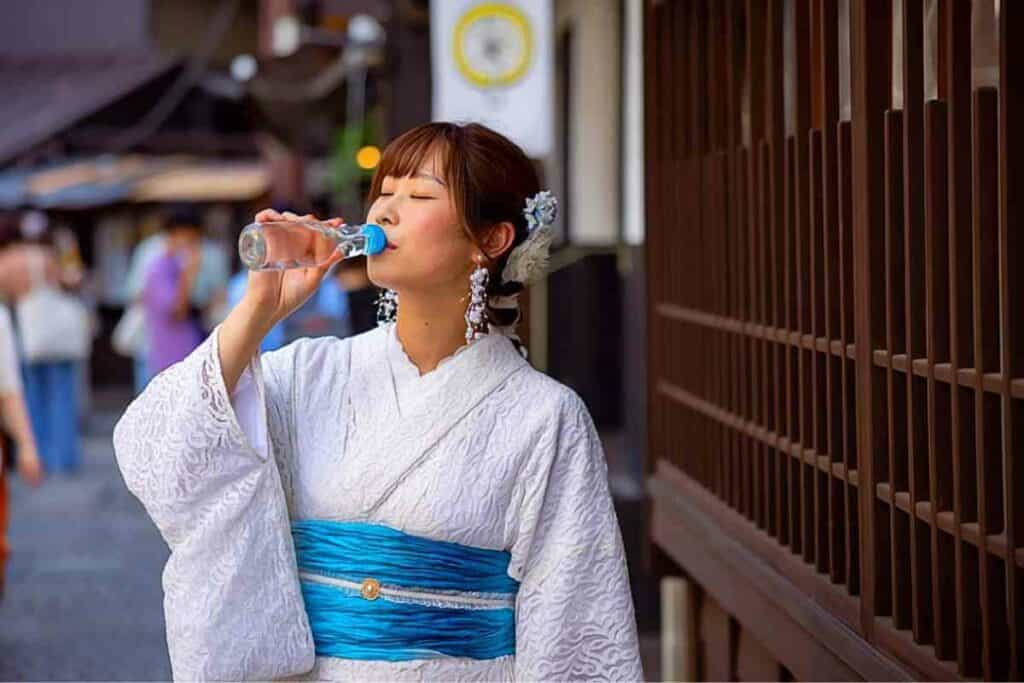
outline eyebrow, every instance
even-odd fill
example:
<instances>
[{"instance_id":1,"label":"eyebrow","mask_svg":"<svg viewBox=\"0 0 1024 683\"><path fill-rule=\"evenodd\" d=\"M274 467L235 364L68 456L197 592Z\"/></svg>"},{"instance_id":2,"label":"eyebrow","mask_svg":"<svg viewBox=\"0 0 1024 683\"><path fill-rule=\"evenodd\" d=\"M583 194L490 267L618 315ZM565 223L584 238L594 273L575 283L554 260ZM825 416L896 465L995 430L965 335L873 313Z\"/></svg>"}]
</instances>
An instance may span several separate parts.
<instances>
[{"instance_id":1,"label":"eyebrow","mask_svg":"<svg viewBox=\"0 0 1024 683\"><path fill-rule=\"evenodd\" d=\"M431 174L424 172L417 172L413 177L417 178L421 178L433 181L447 188L447 185L444 181L437 177Z\"/></svg>"}]
</instances>

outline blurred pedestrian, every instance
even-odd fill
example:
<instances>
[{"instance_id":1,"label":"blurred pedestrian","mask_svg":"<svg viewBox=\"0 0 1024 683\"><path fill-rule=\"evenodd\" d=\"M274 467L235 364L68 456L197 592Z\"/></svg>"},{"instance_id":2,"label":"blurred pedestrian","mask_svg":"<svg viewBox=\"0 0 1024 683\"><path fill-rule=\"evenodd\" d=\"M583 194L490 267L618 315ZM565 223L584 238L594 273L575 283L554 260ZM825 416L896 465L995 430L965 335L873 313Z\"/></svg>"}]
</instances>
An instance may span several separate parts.
<instances>
[{"instance_id":1,"label":"blurred pedestrian","mask_svg":"<svg viewBox=\"0 0 1024 683\"><path fill-rule=\"evenodd\" d=\"M7 479L12 466L16 467L19 474L34 488L42 482L42 469L34 436L23 397L16 343L11 317L6 306L0 301L0 599L4 594L6 562L9 556L7 533L9 518L8 484ZM0 234L0 252L4 237ZM0 232L4 231L5 227L0 226Z\"/></svg>"},{"instance_id":2,"label":"blurred pedestrian","mask_svg":"<svg viewBox=\"0 0 1024 683\"><path fill-rule=\"evenodd\" d=\"M42 482L43 473L36 443L24 399L11 316L6 306L0 303L0 432L5 443L5 457L0 459L0 474L6 475L7 470L5 466L14 463L19 474L32 486L37 486ZM0 524L0 568L2 568L5 548L2 538L3 524Z\"/></svg>"},{"instance_id":3,"label":"blurred pedestrian","mask_svg":"<svg viewBox=\"0 0 1024 683\"><path fill-rule=\"evenodd\" d=\"M148 373L154 375L184 358L201 343L204 336L200 309L193 304L191 295L199 275L202 258L202 235L201 220L197 212L188 207L176 207L171 213L166 224L162 252L149 266L145 275L142 296L148 341L146 364Z\"/></svg>"},{"instance_id":4,"label":"blurred pedestrian","mask_svg":"<svg viewBox=\"0 0 1024 683\"><path fill-rule=\"evenodd\" d=\"M38 450L47 472L74 472L80 466L78 435L80 395L78 380L78 365L88 358L92 332L88 310L77 298L62 289L77 287L82 281L82 269L63 270L52 245L46 216L40 212L30 212L19 218L17 232L6 231L7 244L3 249L2 266L9 266L14 275L7 280L7 289L1 292L14 304L16 337L21 357L24 393Z\"/></svg>"},{"instance_id":5,"label":"blurred pedestrian","mask_svg":"<svg viewBox=\"0 0 1024 683\"><path fill-rule=\"evenodd\" d=\"M135 394L139 394L156 372L148 366L150 338L142 301L147 275L154 262L166 254L169 231L165 229L143 239L133 250L123 298L129 308L138 306L143 328L133 352L134 366L133 370ZM201 239L200 264L190 295L191 305L200 313L216 303L217 298L223 294L228 282L228 255L221 245L211 240ZM183 220L194 222L202 234L201 218L197 209L190 204L178 204L170 207L165 223Z\"/></svg>"}]
</instances>

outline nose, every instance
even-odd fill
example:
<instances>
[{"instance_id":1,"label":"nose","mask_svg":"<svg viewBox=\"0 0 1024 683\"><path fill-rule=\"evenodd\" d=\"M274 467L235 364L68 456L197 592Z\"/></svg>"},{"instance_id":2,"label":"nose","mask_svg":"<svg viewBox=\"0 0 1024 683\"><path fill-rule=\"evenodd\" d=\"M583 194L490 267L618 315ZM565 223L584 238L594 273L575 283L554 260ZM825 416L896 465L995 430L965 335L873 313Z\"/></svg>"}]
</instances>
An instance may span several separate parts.
<instances>
[{"instance_id":1,"label":"nose","mask_svg":"<svg viewBox=\"0 0 1024 683\"><path fill-rule=\"evenodd\" d=\"M389 198L381 198L376 204L375 209L369 217L368 215L368 221L383 226L381 227L398 225L399 220L397 211L393 201Z\"/></svg>"}]
</instances>

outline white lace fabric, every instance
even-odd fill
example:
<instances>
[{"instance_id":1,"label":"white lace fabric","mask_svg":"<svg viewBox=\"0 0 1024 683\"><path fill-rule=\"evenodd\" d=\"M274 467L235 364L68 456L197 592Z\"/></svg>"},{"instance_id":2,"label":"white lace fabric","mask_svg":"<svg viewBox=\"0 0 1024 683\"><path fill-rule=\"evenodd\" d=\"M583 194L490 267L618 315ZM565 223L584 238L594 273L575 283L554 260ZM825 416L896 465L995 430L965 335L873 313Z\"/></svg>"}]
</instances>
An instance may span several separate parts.
<instances>
[{"instance_id":1,"label":"white lace fabric","mask_svg":"<svg viewBox=\"0 0 1024 683\"><path fill-rule=\"evenodd\" d=\"M115 429L115 450L126 484L144 505L173 552L163 574L168 643L175 679L466 680L642 680L634 616L620 534L608 489L606 464L588 411L575 393L528 366L504 337L485 338L460 351L404 389L421 393L408 406L391 386L386 327L349 340L304 340L251 362L232 397L227 396L219 366L216 331L189 358L158 376L127 411ZM516 602L516 656L485 660L446 657L400 662L364 661L314 656L311 634L302 601L289 524L291 519L337 519L385 524L424 537L511 551L510 575L522 582Z\"/></svg>"}]
</instances>

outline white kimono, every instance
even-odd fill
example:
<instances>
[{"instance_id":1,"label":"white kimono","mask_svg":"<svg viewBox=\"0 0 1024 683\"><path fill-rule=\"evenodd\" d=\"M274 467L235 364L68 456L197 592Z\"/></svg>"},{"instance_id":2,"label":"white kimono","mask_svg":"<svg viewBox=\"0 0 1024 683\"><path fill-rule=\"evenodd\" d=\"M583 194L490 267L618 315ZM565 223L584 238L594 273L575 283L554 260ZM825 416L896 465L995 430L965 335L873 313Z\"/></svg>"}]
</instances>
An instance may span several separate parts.
<instances>
[{"instance_id":1,"label":"white kimono","mask_svg":"<svg viewBox=\"0 0 1024 683\"><path fill-rule=\"evenodd\" d=\"M634 613L621 537L608 487L603 452L588 411L575 392L530 367L503 335L491 335L461 349L423 377L400 348L392 324L350 339L307 339L253 359L231 397L225 391L217 348L218 329L186 360L160 373L126 411L113 432L116 457L128 488L141 500L172 551L163 575L168 645L175 679L306 678L337 680L642 680ZM486 660L445 657L396 662L316 657L299 583L289 521L303 519L366 521L437 540L511 552L508 575L521 582L515 604L516 655Z\"/></svg>"}]
</instances>

